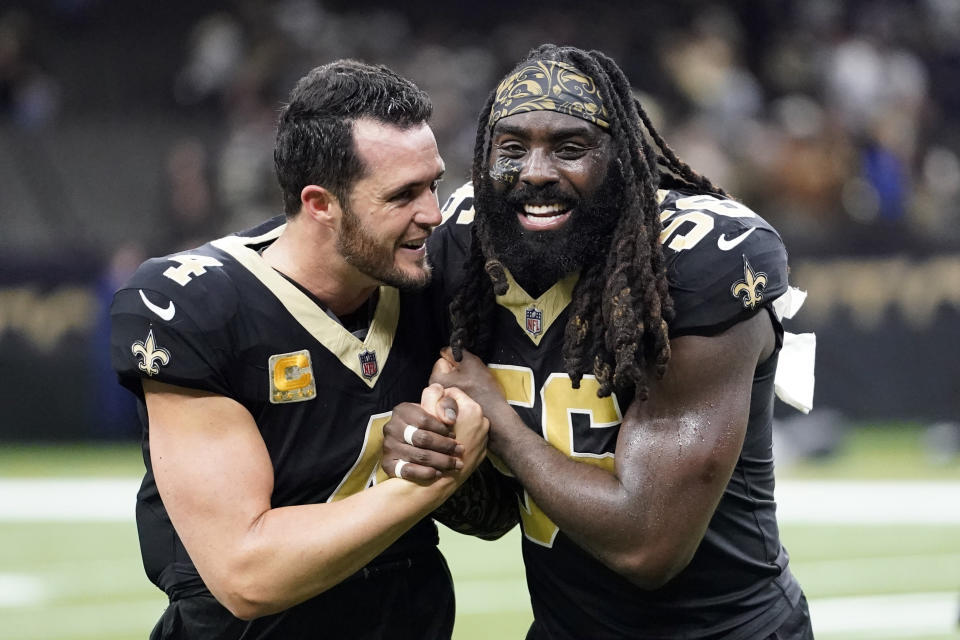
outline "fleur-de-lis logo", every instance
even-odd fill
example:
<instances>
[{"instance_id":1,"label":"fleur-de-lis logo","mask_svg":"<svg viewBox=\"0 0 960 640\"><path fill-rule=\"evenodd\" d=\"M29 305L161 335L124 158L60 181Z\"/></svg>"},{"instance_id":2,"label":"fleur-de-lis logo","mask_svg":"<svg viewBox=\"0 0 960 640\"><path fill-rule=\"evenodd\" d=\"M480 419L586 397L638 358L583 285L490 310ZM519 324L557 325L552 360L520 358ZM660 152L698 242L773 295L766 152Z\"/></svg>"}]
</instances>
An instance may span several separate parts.
<instances>
[{"instance_id":1,"label":"fleur-de-lis logo","mask_svg":"<svg viewBox=\"0 0 960 640\"><path fill-rule=\"evenodd\" d=\"M167 365L170 360L170 354L168 350L156 346L155 339L152 330L149 330L147 338L143 342L137 341L131 345L131 350L133 355L142 359L138 364L139 369L151 376L155 375L159 373L159 367L157 363L161 366Z\"/></svg>"},{"instance_id":2,"label":"fleur-de-lis logo","mask_svg":"<svg viewBox=\"0 0 960 640\"><path fill-rule=\"evenodd\" d=\"M745 308L752 309L763 300L761 290L764 289L767 283L767 275L762 272L755 272L744 254L744 278L734 283L731 287L731 293L734 297L738 298L742 296L742 301Z\"/></svg>"}]
</instances>

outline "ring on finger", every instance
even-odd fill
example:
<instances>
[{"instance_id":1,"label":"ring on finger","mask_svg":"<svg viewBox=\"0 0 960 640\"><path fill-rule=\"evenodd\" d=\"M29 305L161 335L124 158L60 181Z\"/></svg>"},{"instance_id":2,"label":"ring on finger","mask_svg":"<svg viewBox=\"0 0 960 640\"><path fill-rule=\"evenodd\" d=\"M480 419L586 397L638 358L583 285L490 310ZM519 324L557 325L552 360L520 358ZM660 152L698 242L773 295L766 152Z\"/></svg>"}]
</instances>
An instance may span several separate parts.
<instances>
[{"instance_id":1,"label":"ring on finger","mask_svg":"<svg viewBox=\"0 0 960 640\"><path fill-rule=\"evenodd\" d=\"M409 463L406 460L398 459L395 465L394 471L394 475L398 478L403 479L402 471L403 467Z\"/></svg>"},{"instance_id":2,"label":"ring on finger","mask_svg":"<svg viewBox=\"0 0 960 640\"><path fill-rule=\"evenodd\" d=\"M416 432L419 431L419 428L408 424L405 428L403 434L403 438L406 443L412 446L416 446L413 441L413 437Z\"/></svg>"}]
</instances>

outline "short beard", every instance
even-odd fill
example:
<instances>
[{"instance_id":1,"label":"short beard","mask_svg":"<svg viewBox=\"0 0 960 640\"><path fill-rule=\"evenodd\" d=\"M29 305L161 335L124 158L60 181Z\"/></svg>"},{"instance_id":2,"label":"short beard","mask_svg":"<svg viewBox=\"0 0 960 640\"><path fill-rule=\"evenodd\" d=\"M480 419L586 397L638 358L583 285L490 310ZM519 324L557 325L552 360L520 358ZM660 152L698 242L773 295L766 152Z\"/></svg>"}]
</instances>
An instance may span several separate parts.
<instances>
[{"instance_id":1,"label":"short beard","mask_svg":"<svg viewBox=\"0 0 960 640\"><path fill-rule=\"evenodd\" d=\"M403 290L417 290L425 288L430 283L431 273L429 262L424 257L422 270L418 277L404 272L395 266L395 250L387 250L380 246L375 239L364 230L358 218L345 204L342 210L341 226L336 241L336 248L343 257L345 261L366 275L384 284Z\"/></svg>"},{"instance_id":2,"label":"short beard","mask_svg":"<svg viewBox=\"0 0 960 640\"><path fill-rule=\"evenodd\" d=\"M477 232L483 246L487 258L496 258L507 268L521 286L532 296L538 296L566 275L604 258L620 215L623 189L623 182L614 162L595 194L589 200L575 200L564 194L554 185L539 188L521 184L503 196L496 193L488 179L482 180L476 195L477 209ZM525 203L547 204L555 202L575 211L564 226L558 230L531 231L522 227L516 215Z\"/></svg>"}]
</instances>

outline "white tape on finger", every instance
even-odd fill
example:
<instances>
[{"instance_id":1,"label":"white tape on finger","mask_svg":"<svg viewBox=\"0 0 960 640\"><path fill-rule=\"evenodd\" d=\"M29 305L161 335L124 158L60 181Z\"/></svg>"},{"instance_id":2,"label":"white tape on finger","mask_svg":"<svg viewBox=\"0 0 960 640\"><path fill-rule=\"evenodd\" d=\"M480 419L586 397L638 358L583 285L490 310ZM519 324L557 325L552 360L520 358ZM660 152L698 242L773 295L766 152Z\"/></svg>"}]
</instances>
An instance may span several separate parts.
<instances>
[{"instance_id":1,"label":"white tape on finger","mask_svg":"<svg viewBox=\"0 0 960 640\"><path fill-rule=\"evenodd\" d=\"M406 425L403 434L403 438L406 443L412 446L415 446L412 439L413 439L414 434L420 429L412 425Z\"/></svg>"},{"instance_id":2,"label":"white tape on finger","mask_svg":"<svg viewBox=\"0 0 960 640\"><path fill-rule=\"evenodd\" d=\"M402 471L403 467L409 462L401 459L396 462L394 471L394 475L398 478L403 478Z\"/></svg>"}]
</instances>

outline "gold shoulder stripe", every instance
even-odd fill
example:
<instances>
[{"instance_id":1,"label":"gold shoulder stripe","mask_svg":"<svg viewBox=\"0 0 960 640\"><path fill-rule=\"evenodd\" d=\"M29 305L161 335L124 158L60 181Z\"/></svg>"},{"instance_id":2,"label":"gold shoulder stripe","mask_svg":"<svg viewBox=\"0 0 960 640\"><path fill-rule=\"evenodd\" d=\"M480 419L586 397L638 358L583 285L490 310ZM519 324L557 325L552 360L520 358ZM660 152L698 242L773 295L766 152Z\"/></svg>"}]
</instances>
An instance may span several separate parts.
<instances>
[{"instance_id":1,"label":"gold shoulder stripe","mask_svg":"<svg viewBox=\"0 0 960 640\"><path fill-rule=\"evenodd\" d=\"M337 357L346 368L352 371L371 388L375 385L387 361L397 327L399 315L399 291L393 287L381 286L377 308L366 339L362 342L329 316L306 295L266 263L250 246L278 237L284 226L282 226L256 238L245 238L237 236L229 236L216 240L212 244L233 257L252 274L275 296L294 318L322 345ZM375 352L379 366L374 375L366 375L359 355L364 352Z\"/></svg>"}]
</instances>

